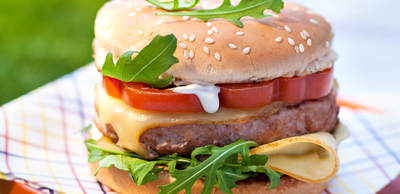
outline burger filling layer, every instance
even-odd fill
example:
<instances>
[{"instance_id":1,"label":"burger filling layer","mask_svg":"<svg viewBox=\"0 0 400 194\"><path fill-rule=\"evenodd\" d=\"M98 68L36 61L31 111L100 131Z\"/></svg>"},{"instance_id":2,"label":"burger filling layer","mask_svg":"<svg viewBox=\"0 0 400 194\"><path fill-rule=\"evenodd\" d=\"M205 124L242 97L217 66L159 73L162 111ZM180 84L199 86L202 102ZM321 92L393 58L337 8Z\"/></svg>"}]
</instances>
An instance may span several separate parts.
<instances>
[{"instance_id":1,"label":"burger filling layer","mask_svg":"<svg viewBox=\"0 0 400 194\"><path fill-rule=\"evenodd\" d=\"M336 91L334 88L330 94L324 97L316 99L290 103L276 102L271 105L258 109L245 109L237 110L221 108L218 112L212 115L205 113L166 113L138 110L130 107L120 100L108 96L101 87L97 87L97 100L96 104L98 113L96 120L96 125L104 135L116 142L122 147L127 148L141 155L147 159L153 159L161 155L166 155L176 153L184 156L188 156L194 148L209 145L224 146L232 143L240 139L254 141L260 145L265 144L286 138L319 132L331 132L335 127L338 121L337 115L339 109L336 103Z\"/></svg>"}]
</instances>

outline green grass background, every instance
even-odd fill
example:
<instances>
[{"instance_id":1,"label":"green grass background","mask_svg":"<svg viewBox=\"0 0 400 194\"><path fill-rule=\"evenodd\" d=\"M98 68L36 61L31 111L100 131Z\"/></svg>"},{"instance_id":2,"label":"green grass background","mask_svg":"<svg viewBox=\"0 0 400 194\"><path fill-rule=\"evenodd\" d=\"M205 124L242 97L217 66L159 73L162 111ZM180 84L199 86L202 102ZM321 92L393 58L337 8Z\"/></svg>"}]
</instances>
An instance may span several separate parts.
<instances>
[{"instance_id":1,"label":"green grass background","mask_svg":"<svg viewBox=\"0 0 400 194\"><path fill-rule=\"evenodd\" d=\"M34 89L39 87L92 61L92 55L91 42L94 36L94 21L97 11L107 0L63 0L59 1L49 0L0 0L0 105L5 103Z\"/></svg>"}]
</instances>

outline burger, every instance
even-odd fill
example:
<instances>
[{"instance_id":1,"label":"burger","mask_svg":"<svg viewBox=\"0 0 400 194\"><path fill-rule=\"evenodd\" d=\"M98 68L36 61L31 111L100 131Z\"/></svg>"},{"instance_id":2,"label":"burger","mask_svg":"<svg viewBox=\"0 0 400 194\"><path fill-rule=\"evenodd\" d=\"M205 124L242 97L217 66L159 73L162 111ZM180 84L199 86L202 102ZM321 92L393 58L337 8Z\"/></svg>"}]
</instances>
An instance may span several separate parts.
<instances>
[{"instance_id":1,"label":"burger","mask_svg":"<svg viewBox=\"0 0 400 194\"><path fill-rule=\"evenodd\" d=\"M338 121L339 108L336 99L338 85L333 78L333 64L338 55L331 49L333 34L330 24L321 16L302 6L277 0L243 0L238 2L206 0L198 1L163 1L115 0L105 4L98 13L95 23L95 37L93 47L96 66L103 76L103 82L96 87L96 127L103 137L97 140L90 139L85 142L89 152L89 162L91 169L101 183L120 193L322 193L326 188L329 180L335 176L339 167L339 160L336 150L338 144L348 136L347 128Z\"/></svg>"}]
</instances>

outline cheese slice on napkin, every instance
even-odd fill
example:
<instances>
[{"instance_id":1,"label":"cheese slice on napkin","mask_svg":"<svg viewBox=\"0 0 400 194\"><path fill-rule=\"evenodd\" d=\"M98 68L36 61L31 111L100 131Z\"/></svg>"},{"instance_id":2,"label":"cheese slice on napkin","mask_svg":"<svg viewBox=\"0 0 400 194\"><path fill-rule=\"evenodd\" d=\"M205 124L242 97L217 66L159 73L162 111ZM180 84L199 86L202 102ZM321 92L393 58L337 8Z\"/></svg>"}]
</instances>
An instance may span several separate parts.
<instances>
[{"instance_id":1,"label":"cheese slice on napkin","mask_svg":"<svg viewBox=\"0 0 400 194\"><path fill-rule=\"evenodd\" d=\"M255 154L263 154L268 155L269 159L266 165L277 171L306 182L318 183L330 180L337 172L339 168L339 159L336 150L338 144L349 136L349 132L346 126L340 123L339 122L333 134L322 132L324 133L317 133L283 139L267 144L262 145L256 148L252 149L250 155Z\"/></svg>"}]
</instances>

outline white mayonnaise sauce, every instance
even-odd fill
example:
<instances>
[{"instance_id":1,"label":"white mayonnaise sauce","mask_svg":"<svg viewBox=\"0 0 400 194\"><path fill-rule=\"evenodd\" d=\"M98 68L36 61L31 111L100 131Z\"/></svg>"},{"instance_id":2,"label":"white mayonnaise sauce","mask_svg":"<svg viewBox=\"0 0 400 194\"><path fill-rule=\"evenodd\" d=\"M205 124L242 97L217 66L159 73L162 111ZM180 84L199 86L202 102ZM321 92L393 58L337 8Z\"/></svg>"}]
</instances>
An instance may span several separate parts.
<instances>
[{"instance_id":1,"label":"white mayonnaise sauce","mask_svg":"<svg viewBox=\"0 0 400 194\"><path fill-rule=\"evenodd\" d=\"M188 94L195 94L199 99L201 103L204 110L208 113L212 114L216 112L219 108L219 99L218 95L220 91L220 88L214 85L204 86L203 86L196 84L192 84L190 85L177 87L172 89L174 92Z\"/></svg>"}]
</instances>

